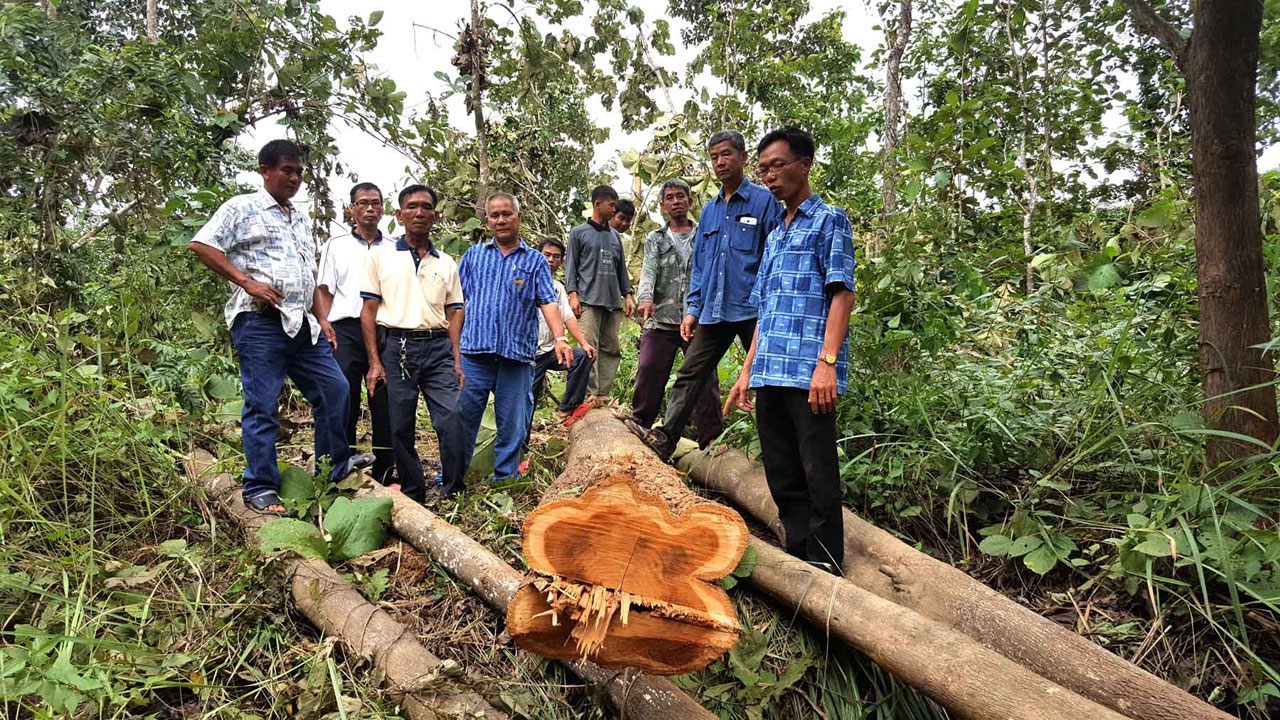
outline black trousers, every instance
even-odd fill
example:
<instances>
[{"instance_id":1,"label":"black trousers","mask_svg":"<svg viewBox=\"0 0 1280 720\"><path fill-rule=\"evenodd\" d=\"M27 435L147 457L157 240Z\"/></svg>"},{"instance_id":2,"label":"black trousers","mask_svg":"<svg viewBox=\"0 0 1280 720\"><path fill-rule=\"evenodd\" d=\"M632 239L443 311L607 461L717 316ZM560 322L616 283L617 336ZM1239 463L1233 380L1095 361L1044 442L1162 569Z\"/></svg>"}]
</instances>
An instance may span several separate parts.
<instances>
[{"instance_id":1,"label":"black trousers","mask_svg":"<svg viewBox=\"0 0 1280 720\"><path fill-rule=\"evenodd\" d=\"M667 399L667 407L663 425L657 429L663 443L660 453L665 461L672 453L684 430L711 382L718 383L717 366L736 338L740 341L745 351L749 348L755 331L756 318L734 322L723 322L706 325L698 325Z\"/></svg>"},{"instance_id":2,"label":"black trousers","mask_svg":"<svg viewBox=\"0 0 1280 720\"><path fill-rule=\"evenodd\" d=\"M464 477L470 457L463 445L462 421L459 410L459 388L450 339L446 336L429 339L411 339L387 335L381 353L381 359L387 375L386 385L392 441L398 477L405 495L420 502L424 499L426 489L424 469L416 447L416 421L419 396L424 397L438 441L443 495L450 496L465 490Z\"/></svg>"},{"instance_id":3,"label":"black trousers","mask_svg":"<svg viewBox=\"0 0 1280 720\"><path fill-rule=\"evenodd\" d=\"M836 412L815 415L808 405L808 390L766 386L756 390L756 419L767 483L778 510L785 533L786 552L802 559L831 568L838 574L842 574L844 543L840 480L836 441Z\"/></svg>"},{"instance_id":4,"label":"black trousers","mask_svg":"<svg viewBox=\"0 0 1280 720\"><path fill-rule=\"evenodd\" d=\"M354 446L357 441L357 425L361 412L361 389L369 367L359 319L349 318L336 321L333 325L339 345L333 353L346 380L350 391L345 430L348 444ZM371 471L374 478L383 484L390 482L394 463L386 388L383 384L375 391L370 389L369 396L373 452L376 459Z\"/></svg>"}]
</instances>

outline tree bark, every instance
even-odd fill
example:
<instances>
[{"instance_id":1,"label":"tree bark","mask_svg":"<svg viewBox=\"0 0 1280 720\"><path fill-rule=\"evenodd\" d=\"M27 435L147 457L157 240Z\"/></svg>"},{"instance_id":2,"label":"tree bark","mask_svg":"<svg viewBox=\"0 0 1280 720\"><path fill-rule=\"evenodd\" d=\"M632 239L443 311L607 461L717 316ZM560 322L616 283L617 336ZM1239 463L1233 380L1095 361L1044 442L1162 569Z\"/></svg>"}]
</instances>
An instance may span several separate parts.
<instances>
[{"instance_id":1,"label":"tree bark","mask_svg":"<svg viewBox=\"0 0 1280 720\"><path fill-rule=\"evenodd\" d=\"M147 42L152 43L157 42L157 0L146 0L146 36Z\"/></svg>"},{"instance_id":2,"label":"tree bark","mask_svg":"<svg viewBox=\"0 0 1280 720\"><path fill-rule=\"evenodd\" d=\"M1022 235L1025 260L1025 293L1029 296L1035 292L1034 268L1031 261L1035 250L1032 241L1032 224L1038 200L1038 177L1032 170L1029 155L1030 150L1028 139L1032 131L1030 116L1026 106L1029 99L1027 95L1027 75L1022 51L1014 39L1011 2L1006 2L1004 6L1005 24L1005 31L1019 92L1018 96L1020 128L1019 135L1019 164L1024 173L1027 185L1027 200L1022 205Z\"/></svg>"},{"instance_id":3,"label":"tree bark","mask_svg":"<svg viewBox=\"0 0 1280 720\"><path fill-rule=\"evenodd\" d=\"M965 635L830 574L754 538L750 542L758 555L755 570L744 582L807 618L825 633L862 652L900 680L918 688L962 718L1040 720L1058 719L1123 720L1123 716L1074 694L974 641ZM607 477L615 468L641 468L645 482L664 487L664 498L674 507L706 502L684 487L682 473L662 463L609 412L596 409L574 424L566 472L558 482L567 486L593 474ZM1040 651L1051 655L1056 650L1049 646Z\"/></svg>"},{"instance_id":4,"label":"tree bark","mask_svg":"<svg viewBox=\"0 0 1280 720\"><path fill-rule=\"evenodd\" d=\"M724 506L699 500L687 492L678 476L654 457L598 454L591 463L571 463L544 495L542 504L523 520L522 549L532 577L512 598L507 614L508 632L523 648L554 659L590 659L605 667L634 667L653 674L672 675L696 671L726 653L736 642L740 626L732 603L722 589L710 583L733 572L746 547L747 529L740 515Z\"/></svg>"},{"instance_id":5,"label":"tree bark","mask_svg":"<svg viewBox=\"0 0 1280 720\"><path fill-rule=\"evenodd\" d=\"M470 691L452 694L430 689L439 676L440 659L417 642L410 630L396 621L388 614L366 600L326 563L294 556L281 558L285 579L298 609L326 634L338 637L356 654L370 658L376 666L386 673L389 691L398 697L411 720L433 720L460 717L506 720L508 715L489 704L482 696ZM264 524L264 517L246 508L240 496L240 488L229 475L214 471L216 460L205 451L197 450L188 456L185 464L188 476L207 491L209 496L249 537Z\"/></svg>"},{"instance_id":6,"label":"tree bark","mask_svg":"<svg viewBox=\"0 0 1280 720\"><path fill-rule=\"evenodd\" d=\"M476 541L423 507L395 491L374 484L358 491L357 495L389 498L394 500L392 522L396 533L420 551L428 555L449 574L469 586L492 608L505 614L512 598L525 579L522 574ZM576 675L595 688L603 689L617 713L633 720L714 720L714 716L665 678L607 670L591 662L571 661L566 664Z\"/></svg>"},{"instance_id":7,"label":"tree bark","mask_svg":"<svg viewBox=\"0 0 1280 720\"><path fill-rule=\"evenodd\" d=\"M888 241L889 223L897 208L897 186L899 178L897 151L900 145L900 129L903 104L901 81L901 62L909 41L912 25L912 0L899 0L898 22L895 30L894 39L886 58L886 79L884 103L884 125L882 155L882 171L883 175L881 229L871 238L873 254L883 251Z\"/></svg>"},{"instance_id":8,"label":"tree bark","mask_svg":"<svg viewBox=\"0 0 1280 720\"><path fill-rule=\"evenodd\" d=\"M478 165L478 176L475 208L476 217L483 221L487 214L486 204L489 190L489 165L487 135L483 109L483 78L485 70L484 44L482 40L484 36L479 0L471 0L472 35L473 39L472 59L473 67L471 87L471 100L477 139Z\"/></svg>"},{"instance_id":9,"label":"tree bark","mask_svg":"<svg viewBox=\"0 0 1280 720\"><path fill-rule=\"evenodd\" d=\"M1216 430L1245 435L1273 447L1280 430L1273 379L1275 362L1256 347L1271 340L1260 228L1256 159L1256 80L1263 6L1254 0L1227 0L1195 3L1190 41L1182 41L1182 33L1165 21L1143 0L1124 0L1137 27L1157 40L1178 62L1185 75L1191 127L1192 169L1195 194L1195 239L1200 317L1200 360L1205 423ZM1257 444L1211 435L1206 442L1206 459L1210 467L1266 450Z\"/></svg>"},{"instance_id":10,"label":"tree bark","mask_svg":"<svg viewBox=\"0 0 1280 720\"><path fill-rule=\"evenodd\" d=\"M957 569L916 550L847 510L843 513L845 533L845 578L855 585L965 635L1048 680L1136 720L1229 720L1230 716L1022 606ZM763 468L750 462L742 452L732 449L714 458L697 451L681 457L678 464L694 481L725 495L735 506L781 535L776 506L768 490Z\"/></svg>"}]
</instances>

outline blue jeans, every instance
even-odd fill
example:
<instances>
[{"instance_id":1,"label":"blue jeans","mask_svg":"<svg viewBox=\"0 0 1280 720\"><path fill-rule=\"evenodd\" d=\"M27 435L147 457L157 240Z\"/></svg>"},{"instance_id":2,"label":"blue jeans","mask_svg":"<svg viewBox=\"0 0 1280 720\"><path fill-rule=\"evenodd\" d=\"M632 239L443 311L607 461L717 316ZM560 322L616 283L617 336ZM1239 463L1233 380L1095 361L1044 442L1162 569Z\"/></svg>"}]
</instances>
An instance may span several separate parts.
<instances>
[{"instance_id":1,"label":"blue jeans","mask_svg":"<svg viewBox=\"0 0 1280 720\"><path fill-rule=\"evenodd\" d=\"M292 339L284 332L278 313L272 310L264 312L242 312L236 317L231 330L232 340L238 355L244 398L242 417L242 439L246 465L243 481L243 496L252 497L267 491L279 491L280 481L275 443L280 425L278 399L286 376L291 379L313 407L316 465L318 469L323 458L328 458L331 467L344 466L351 457L351 449L346 440L345 429L349 392L347 382L326 341L312 344L310 330L306 323Z\"/></svg>"},{"instance_id":2,"label":"blue jeans","mask_svg":"<svg viewBox=\"0 0 1280 720\"><path fill-rule=\"evenodd\" d=\"M533 409L531 389L534 372L534 365L491 354L462 354L462 364L465 380L459 401L463 427L463 444L464 456L468 465L473 454L484 411L491 392L493 396L497 430L494 448L495 455L494 478L499 481L517 477L521 449Z\"/></svg>"}]
</instances>

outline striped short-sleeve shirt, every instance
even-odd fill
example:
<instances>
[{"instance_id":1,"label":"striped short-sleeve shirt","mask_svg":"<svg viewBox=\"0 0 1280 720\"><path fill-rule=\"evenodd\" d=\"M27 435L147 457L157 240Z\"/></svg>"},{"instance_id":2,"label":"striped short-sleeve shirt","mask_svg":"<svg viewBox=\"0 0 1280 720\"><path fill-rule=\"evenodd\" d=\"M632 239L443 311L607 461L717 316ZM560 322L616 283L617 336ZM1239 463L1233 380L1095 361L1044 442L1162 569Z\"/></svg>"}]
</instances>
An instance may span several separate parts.
<instances>
[{"instance_id":1,"label":"striped short-sleeve shirt","mask_svg":"<svg viewBox=\"0 0 1280 720\"><path fill-rule=\"evenodd\" d=\"M538 318L540 307L558 301L547 260L537 251L520 241L513 250L505 254L495 241L490 240L469 248L460 260L458 271L465 300L465 317L460 342L460 352L468 354L495 354L511 360L532 363L535 359L538 337Z\"/></svg>"},{"instance_id":2,"label":"striped short-sleeve shirt","mask_svg":"<svg viewBox=\"0 0 1280 720\"><path fill-rule=\"evenodd\" d=\"M850 222L842 209L826 205L815 193L800 205L789 226L780 222L767 239L752 300L758 306L757 351L750 373L750 387L774 386L808 389L822 350L831 298L828 288L833 285L841 285L853 292L855 259ZM838 393L843 394L848 388L847 331L838 353L835 367Z\"/></svg>"}]
</instances>

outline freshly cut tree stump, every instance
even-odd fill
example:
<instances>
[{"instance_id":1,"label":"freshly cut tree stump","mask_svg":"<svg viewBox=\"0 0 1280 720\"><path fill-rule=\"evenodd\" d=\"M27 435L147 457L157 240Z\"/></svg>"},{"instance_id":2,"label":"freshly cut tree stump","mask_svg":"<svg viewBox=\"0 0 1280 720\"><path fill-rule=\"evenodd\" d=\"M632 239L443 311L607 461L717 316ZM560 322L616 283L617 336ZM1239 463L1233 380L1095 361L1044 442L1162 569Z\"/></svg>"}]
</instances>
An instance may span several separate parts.
<instances>
[{"instance_id":1,"label":"freshly cut tree stump","mask_svg":"<svg viewBox=\"0 0 1280 720\"><path fill-rule=\"evenodd\" d=\"M597 455L590 464L573 464L548 490L541 505L525 518L522 536L524 557L534 575L514 596L507 613L508 631L520 646L542 656L565 660L585 658L605 667L632 667L663 676L699 670L729 650L738 639L739 625L733 605L722 589L710 583L733 572L747 546L748 532L738 513L720 505L696 500L672 471L650 454Z\"/></svg>"},{"instance_id":2,"label":"freshly cut tree stump","mask_svg":"<svg viewBox=\"0 0 1280 720\"><path fill-rule=\"evenodd\" d=\"M843 514L845 538L844 577L855 585L964 634L1047 679L1136 720L1229 720L1231 716L1132 664L1070 630L1040 616L956 568L916 550L846 509ZM681 457L678 464L695 482L723 494L731 503L782 536L776 506L768 489L763 468L751 462L740 450L730 450L714 456L696 451Z\"/></svg>"},{"instance_id":3,"label":"freshly cut tree stump","mask_svg":"<svg viewBox=\"0 0 1280 720\"><path fill-rule=\"evenodd\" d=\"M1124 720L1124 716L1064 688L984 646L965 635L819 569L758 540L750 540L758 555L754 572L743 582L811 621L820 631L862 652L900 680L917 688L961 717L976 720ZM567 472L557 482L572 486L581 473L616 464L621 457L642 467L644 480L662 486L676 507L703 502L684 486L681 474L662 463L610 413L593 410L574 425ZM1056 651L1051 645L1040 650L1048 656Z\"/></svg>"},{"instance_id":4,"label":"freshly cut tree stump","mask_svg":"<svg viewBox=\"0 0 1280 720\"><path fill-rule=\"evenodd\" d=\"M437 688L441 661L417 641L412 632L381 609L369 602L331 567L322 561L296 557L282 559L286 579L294 601L305 616L326 634L338 637L356 654L370 658L387 678L387 691L395 694L411 720L444 720L448 718L482 718L486 720L504 720L509 717L475 692L448 693ZM185 460L186 471L191 480L205 489L216 504L249 536L266 522L266 518L246 507L241 499L240 488L228 474L214 472L215 458L204 450L196 450Z\"/></svg>"},{"instance_id":5,"label":"freshly cut tree stump","mask_svg":"<svg viewBox=\"0 0 1280 720\"><path fill-rule=\"evenodd\" d=\"M397 491L372 483L357 491L357 495L390 498L393 502L392 522L395 532L420 551L428 555L451 575L466 584L490 606L505 613L524 579L522 574L472 538ZM593 663L578 660L565 663L570 670L593 687L602 689L620 715L631 720L716 720L714 716L665 678L607 670Z\"/></svg>"}]
</instances>

